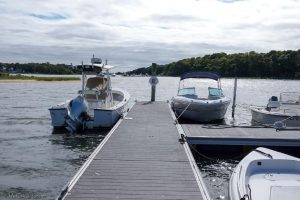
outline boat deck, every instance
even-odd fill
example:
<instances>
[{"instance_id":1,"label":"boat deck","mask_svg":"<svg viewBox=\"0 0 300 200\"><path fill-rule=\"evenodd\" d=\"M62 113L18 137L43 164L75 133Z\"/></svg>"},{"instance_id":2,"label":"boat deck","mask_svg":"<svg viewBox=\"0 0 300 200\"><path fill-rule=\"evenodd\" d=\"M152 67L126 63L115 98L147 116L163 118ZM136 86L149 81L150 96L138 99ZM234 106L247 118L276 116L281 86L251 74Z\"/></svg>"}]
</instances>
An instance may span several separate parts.
<instances>
[{"instance_id":1,"label":"boat deck","mask_svg":"<svg viewBox=\"0 0 300 200\"><path fill-rule=\"evenodd\" d=\"M283 130L277 131L273 128L266 128L244 127L215 126L206 126L198 124L181 124L187 138L187 141L191 144L196 144L219 145L242 145L265 146L300 146L300 130Z\"/></svg>"},{"instance_id":2,"label":"boat deck","mask_svg":"<svg viewBox=\"0 0 300 200\"><path fill-rule=\"evenodd\" d=\"M169 108L165 102L159 102L145 103L137 103L122 122L117 124L116 128L109 133L98 149L94 157L89 159L67 187L67 193L65 199L73 200L82 199L194 199L200 200L209 198L204 195L195 172L196 167L191 164L184 145L178 142L179 135Z\"/></svg>"}]
</instances>

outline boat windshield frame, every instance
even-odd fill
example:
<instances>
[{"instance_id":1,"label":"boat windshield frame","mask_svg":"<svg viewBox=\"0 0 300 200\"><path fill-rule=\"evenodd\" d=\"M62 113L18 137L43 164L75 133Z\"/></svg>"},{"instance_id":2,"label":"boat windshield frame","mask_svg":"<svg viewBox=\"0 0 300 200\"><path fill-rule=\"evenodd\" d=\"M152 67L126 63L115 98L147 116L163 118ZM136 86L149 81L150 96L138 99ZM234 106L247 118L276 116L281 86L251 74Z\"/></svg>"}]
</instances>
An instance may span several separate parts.
<instances>
[{"instance_id":1,"label":"boat windshield frame","mask_svg":"<svg viewBox=\"0 0 300 200\"><path fill-rule=\"evenodd\" d=\"M224 96L223 93L221 85L221 78L218 74L210 72L204 72L199 71L195 72L189 72L184 74L180 76L180 80L179 82L177 95L181 96L183 95L179 95L180 90L184 89L185 88L184 85L184 80L189 79L209 79L215 80L217 82L217 86L219 87L215 88L219 90L219 95L213 95L213 94L210 96L220 97ZM212 87L208 87L209 90L214 88L212 88ZM182 82L183 84L181 84ZM194 95L196 95L195 93Z\"/></svg>"}]
</instances>

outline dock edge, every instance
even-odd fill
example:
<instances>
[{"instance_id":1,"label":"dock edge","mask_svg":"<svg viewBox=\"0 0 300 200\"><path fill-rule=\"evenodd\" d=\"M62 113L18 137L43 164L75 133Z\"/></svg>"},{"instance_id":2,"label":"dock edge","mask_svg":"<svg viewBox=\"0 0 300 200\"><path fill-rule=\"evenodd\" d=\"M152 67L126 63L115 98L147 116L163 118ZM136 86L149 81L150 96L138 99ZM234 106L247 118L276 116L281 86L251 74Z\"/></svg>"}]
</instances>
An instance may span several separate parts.
<instances>
[{"instance_id":1,"label":"dock edge","mask_svg":"<svg viewBox=\"0 0 300 200\"><path fill-rule=\"evenodd\" d=\"M106 143L111 136L119 126L124 119L126 119L127 114L128 114L133 107L134 107L135 103L130 107L130 108L118 121L109 132L97 147L91 154L81 167L79 169L77 172L71 179L63 188L59 194L56 198L56 200L64 200L67 194L74 186L81 176L85 171L90 164Z\"/></svg>"},{"instance_id":2,"label":"dock edge","mask_svg":"<svg viewBox=\"0 0 300 200\"><path fill-rule=\"evenodd\" d=\"M191 167L195 177L201 194L203 198L203 200L211 200L211 198L206 187L201 175L201 173L193 156L190 148L187 142L186 141L181 145L183 145L187 156ZM167 101L168 106L172 117L176 126L179 136L179 138L181 138L183 134L185 137L185 133L182 127L178 122L169 102Z\"/></svg>"}]
</instances>

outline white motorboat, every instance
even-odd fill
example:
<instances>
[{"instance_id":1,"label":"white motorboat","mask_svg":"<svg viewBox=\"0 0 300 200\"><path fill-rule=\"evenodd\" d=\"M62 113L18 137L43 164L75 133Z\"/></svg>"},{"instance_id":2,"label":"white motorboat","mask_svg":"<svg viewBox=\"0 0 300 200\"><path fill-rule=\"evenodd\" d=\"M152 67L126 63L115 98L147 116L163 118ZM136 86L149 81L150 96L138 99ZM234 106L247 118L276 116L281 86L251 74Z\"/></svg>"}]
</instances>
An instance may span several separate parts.
<instances>
[{"instance_id":1,"label":"white motorboat","mask_svg":"<svg viewBox=\"0 0 300 200\"><path fill-rule=\"evenodd\" d=\"M178 118L184 118L190 120L201 122L210 122L223 119L229 105L231 101L229 98L224 96L221 87L220 76L216 74L208 72L191 72L189 73L183 74L180 78L179 86L177 95L171 99L171 105ZM196 79L205 78L211 79L217 81L217 87L208 87L208 96L206 97L197 96L195 87L184 87L184 79L190 79L195 77Z\"/></svg>"},{"instance_id":2,"label":"white motorboat","mask_svg":"<svg viewBox=\"0 0 300 200\"><path fill-rule=\"evenodd\" d=\"M257 148L240 161L240 162L233 171L229 184L229 196L231 200L283 200L294 199L300 200L300 159L265 148Z\"/></svg>"},{"instance_id":3,"label":"white motorboat","mask_svg":"<svg viewBox=\"0 0 300 200\"><path fill-rule=\"evenodd\" d=\"M129 93L121 89L112 88L109 70L114 67L106 64L102 64L102 60L98 58L92 58L91 65L82 66L82 89L78 91L79 96L73 99L54 106L49 109L53 127L56 128L65 127L69 132L74 133L78 130L83 129L90 129L102 127L112 127L124 113L128 111L127 105L130 98ZM92 73L90 72L99 74L95 76L87 78L87 74Z\"/></svg>"},{"instance_id":4,"label":"white motorboat","mask_svg":"<svg viewBox=\"0 0 300 200\"><path fill-rule=\"evenodd\" d=\"M272 96L269 101L266 107L254 106L250 107L252 116L252 121L257 124L272 126L276 128L295 127L300 127L300 93L296 92L284 92L280 94L280 100L276 96Z\"/></svg>"}]
</instances>

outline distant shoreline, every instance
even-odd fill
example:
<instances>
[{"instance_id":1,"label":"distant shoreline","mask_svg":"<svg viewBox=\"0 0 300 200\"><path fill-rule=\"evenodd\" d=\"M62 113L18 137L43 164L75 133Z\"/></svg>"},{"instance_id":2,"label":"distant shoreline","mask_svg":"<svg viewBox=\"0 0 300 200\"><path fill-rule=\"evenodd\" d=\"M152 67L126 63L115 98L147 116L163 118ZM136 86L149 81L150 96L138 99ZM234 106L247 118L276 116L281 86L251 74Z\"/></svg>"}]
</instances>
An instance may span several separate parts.
<instances>
[{"instance_id":1,"label":"distant shoreline","mask_svg":"<svg viewBox=\"0 0 300 200\"><path fill-rule=\"evenodd\" d=\"M22 83L37 82L35 83L42 82L50 82L48 83L53 82L53 83L56 82L78 82L81 80L69 80L51 81L43 80L45 81L40 80L26 79L28 80L20 79L0 79L0 83Z\"/></svg>"},{"instance_id":2,"label":"distant shoreline","mask_svg":"<svg viewBox=\"0 0 300 200\"><path fill-rule=\"evenodd\" d=\"M27 81L27 80L32 81L78 81L81 79L78 77L55 77L45 76L41 77L35 76L26 76L19 74L15 75L11 75L7 73L0 73L0 81L3 80L10 80L8 81L14 80L12 81L16 80Z\"/></svg>"}]
</instances>

